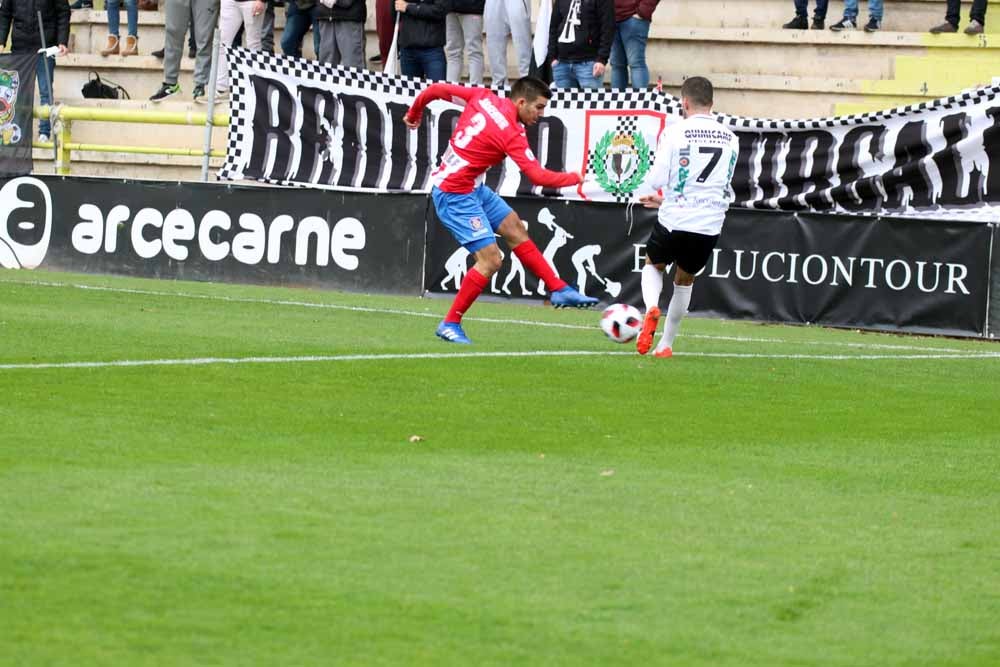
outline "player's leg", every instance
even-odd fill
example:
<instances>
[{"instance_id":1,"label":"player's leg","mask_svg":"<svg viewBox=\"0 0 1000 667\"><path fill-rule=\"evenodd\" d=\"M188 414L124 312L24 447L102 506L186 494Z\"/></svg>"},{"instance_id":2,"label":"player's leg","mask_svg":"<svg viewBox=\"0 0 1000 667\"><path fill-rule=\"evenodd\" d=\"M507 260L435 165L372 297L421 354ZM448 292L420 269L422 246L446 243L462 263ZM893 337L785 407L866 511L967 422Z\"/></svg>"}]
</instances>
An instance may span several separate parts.
<instances>
[{"instance_id":1,"label":"player's leg","mask_svg":"<svg viewBox=\"0 0 1000 667\"><path fill-rule=\"evenodd\" d=\"M646 244L646 261L641 274L641 288L645 309L643 325L636 343L638 354L646 355L652 347L653 340L661 315L659 304L663 286L664 271L667 265L674 263L674 251L670 231L656 222Z\"/></svg>"},{"instance_id":2,"label":"player's leg","mask_svg":"<svg viewBox=\"0 0 1000 667\"><path fill-rule=\"evenodd\" d=\"M487 223L487 217L474 194L465 195L445 193L434 187L432 195L438 217L456 240L474 256L475 264L465 275L450 309L436 331L436 335L446 341L467 344L471 342L460 325L463 316L489 283L490 278L499 270L502 259L492 231Z\"/></svg>"},{"instance_id":3,"label":"player's leg","mask_svg":"<svg viewBox=\"0 0 1000 667\"><path fill-rule=\"evenodd\" d=\"M673 240L677 255L673 294L665 316L665 324L663 333L654 353L657 358L664 358L672 356L672 348L682 320L687 313L691 300L695 275L705 267L719 237L685 232L675 232Z\"/></svg>"}]
</instances>

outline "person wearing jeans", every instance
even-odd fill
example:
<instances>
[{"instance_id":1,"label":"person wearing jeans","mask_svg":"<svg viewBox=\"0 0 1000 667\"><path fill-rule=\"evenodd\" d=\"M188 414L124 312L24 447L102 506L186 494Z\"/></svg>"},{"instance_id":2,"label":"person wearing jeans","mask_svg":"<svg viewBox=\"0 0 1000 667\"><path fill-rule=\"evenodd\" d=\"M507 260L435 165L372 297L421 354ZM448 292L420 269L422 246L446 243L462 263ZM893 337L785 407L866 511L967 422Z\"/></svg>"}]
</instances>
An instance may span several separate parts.
<instances>
[{"instance_id":1,"label":"person wearing jeans","mask_svg":"<svg viewBox=\"0 0 1000 667\"><path fill-rule=\"evenodd\" d=\"M933 34L957 32L960 21L961 11L961 0L947 0L946 18L945 22L930 29ZM970 22L964 32L971 35L982 34L985 28L985 15L987 8L987 0L973 0L970 12Z\"/></svg>"},{"instance_id":2,"label":"person wearing jeans","mask_svg":"<svg viewBox=\"0 0 1000 667\"><path fill-rule=\"evenodd\" d=\"M107 0L106 4L108 24L108 34L105 48L100 51L101 56L120 54L124 56L131 56L138 55L137 45L138 41L137 33L138 11L138 1L134 0ZM120 25L119 7L122 1L125 5L128 25L128 33L123 50L120 46L120 37L119 33Z\"/></svg>"},{"instance_id":3,"label":"person wearing jeans","mask_svg":"<svg viewBox=\"0 0 1000 667\"><path fill-rule=\"evenodd\" d=\"M446 60L444 50L446 39L446 16L450 7L450 0L395 0L394 7L396 14L400 16L398 42L400 70L404 76L421 77L432 80L444 80L446 73Z\"/></svg>"},{"instance_id":4,"label":"person wearing jeans","mask_svg":"<svg viewBox=\"0 0 1000 667\"><path fill-rule=\"evenodd\" d=\"M809 29L808 12L808 0L794 0L796 16L789 22L783 25L783 29L795 29L804 30ZM825 20L828 8L828 0L816 0L815 4L814 15L812 26L812 30L822 30L825 26Z\"/></svg>"},{"instance_id":5,"label":"person wearing jeans","mask_svg":"<svg viewBox=\"0 0 1000 667\"><path fill-rule=\"evenodd\" d=\"M548 59L551 63L554 82L557 88L600 88L614 39L616 23L613 0L555 0L550 25Z\"/></svg>"},{"instance_id":6,"label":"person wearing jeans","mask_svg":"<svg viewBox=\"0 0 1000 667\"><path fill-rule=\"evenodd\" d=\"M859 0L845 0L844 5L844 16L842 20L829 28L836 32L857 28L857 20L859 13ZM866 32L875 32L881 29L883 14L883 0L868 0L868 8L869 20L864 27Z\"/></svg>"},{"instance_id":7,"label":"person wearing jeans","mask_svg":"<svg viewBox=\"0 0 1000 667\"><path fill-rule=\"evenodd\" d=\"M632 87L643 89L649 85L649 72L645 57L648 36L653 14L660 0L615 0L615 11L616 29L610 57L612 89L624 89L629 87L629 70L631 70Z\"/></svg>"},{"instance_id":8,"label":"person wearing jeans","mask_svg":"<svg viewBox=\"0 0 1000 667\"><path fill-rule=\"evenodd\" d=\"M302 57L302 46L305 34L309 31L311 26L313 30L313 38L314 54L318 57L320 50L320 38L318 22L312 15L312 10L315 4L312 0L286 0L286 21L281 40L281 49L285 56Z\"/></svg>"}]
</instances>

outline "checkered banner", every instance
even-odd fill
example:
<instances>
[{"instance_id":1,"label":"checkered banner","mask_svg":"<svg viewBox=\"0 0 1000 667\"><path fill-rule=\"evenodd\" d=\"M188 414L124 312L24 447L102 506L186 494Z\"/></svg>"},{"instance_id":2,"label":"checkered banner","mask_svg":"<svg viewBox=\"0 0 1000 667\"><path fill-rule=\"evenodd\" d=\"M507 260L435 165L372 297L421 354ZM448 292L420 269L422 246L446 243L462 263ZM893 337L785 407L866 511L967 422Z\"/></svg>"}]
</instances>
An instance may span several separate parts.
<instances>
[{"instance_id":1,"label":"checkered banner","mask_svg":"<svg viewBox=\"0 0 1000 667\"><path fill-rule=\"evenodd\" d=\"M750 119L719 114L718 119L738 134L741 149L733 180L734 204L745 208L958 218L1000 222L1000 168L989 169L994 159L1000 164L1000 86L991 86L931 102L870 114L803 120ZM227 159L218 176L225 179L248 179L287 185L369 191L428 191L430 173L445 150L462 108L446 101L433 102L419 130L408 131L402 117L427 81L235 48L229 51L232 97ZM528 141L539 160L547 169L575 171L585 164L589 179L579 190L547 190L533 186L510 159L486 173L486 183L501 194L559 196L597 201L628 202L652 190L645 181L653 163L656 143L664 127L680 119L679 100L656 90L604 91L556 91L540 124L528 129Z\"/></svg>"}]
</instances>

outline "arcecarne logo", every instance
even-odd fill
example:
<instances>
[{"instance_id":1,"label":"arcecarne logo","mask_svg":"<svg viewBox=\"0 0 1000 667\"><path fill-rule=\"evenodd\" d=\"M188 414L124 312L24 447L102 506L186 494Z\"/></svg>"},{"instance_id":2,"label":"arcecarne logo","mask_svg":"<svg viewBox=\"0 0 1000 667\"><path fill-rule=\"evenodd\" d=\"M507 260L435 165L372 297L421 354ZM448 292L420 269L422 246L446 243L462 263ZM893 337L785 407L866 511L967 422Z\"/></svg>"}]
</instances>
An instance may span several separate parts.
<instances>
[{"instance_id":1,"label":"arcecarne logo","mask_svg":"<svg viewBox=\"0 0 1000 667\"><path fill-rule=\"evenodd\" d=\"M230 257L243 264L254 265L262 263L277 264L290 247L295 265L327 267L331 259L340 268L350 271L358 269L359 258L349 252L365 249L366 231L362 222L353 217L343 217L331 225L320 216L309 216L297 221L290 215L279 215L268 222L255 213L243 212L234 220L229 213L215 209L207 211L198 221L188 209L174 208L165 215L158 209L146 207L133 214L127 205L117 204L106 214L95 204L82 204L78 210L80 221L74 225L71 236L72 246L82 254L117 253L120 244L128 242L139 257L150 260L164 254L172 260L186 261L195 253L212 262L222 261Z\"/></svg>"},{"instance_id":2,"label":"arcecarne logo","mask_svg":"<svg viewBox=\"0 0 1000 667\"><path fill-rule=\"evenodd\" d=\"M32 177L19 177L10 180L0 188L0 266L9 269L34 269L42 263L48 250L52 225L52 205L50 191L44 182Z\"/></svg>"}]
</instances>

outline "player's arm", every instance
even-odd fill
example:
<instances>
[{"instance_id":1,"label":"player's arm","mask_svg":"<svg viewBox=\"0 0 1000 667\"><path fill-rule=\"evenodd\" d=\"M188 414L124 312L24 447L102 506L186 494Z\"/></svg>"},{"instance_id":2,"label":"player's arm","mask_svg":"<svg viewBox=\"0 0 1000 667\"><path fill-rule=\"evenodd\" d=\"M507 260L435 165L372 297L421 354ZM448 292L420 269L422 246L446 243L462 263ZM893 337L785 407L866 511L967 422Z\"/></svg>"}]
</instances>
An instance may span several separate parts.
<instances>
[{"instance_id":1,"label":"player's arm","mask_svg":"<svg viewBox=\"0 0 1000 667\"><path fill-rule=\"evenodd\" d=\"M654 190L659 190L669 184L671 175L671 160L673 149L673 143L671 140L671 131L665 130L662 134L655 154L653 167L650 173L648 183Z\"/></svg>"},{"instance_id":2,"label":"player's arm","mask_svg":"<svg viewBox=\"0 0 1000 667\"><path fill-rule=\"evenodd\" d=\"M531 151L524 134L518 133L513 135L505 151L514 161L526 176L535 184L545 187L564 187L576 185L582 182L582 173L558 172L546 169L539 164Z\"/></svg>"},{"instance_id":3,"label":"player's arm","mask_svg":"<svg viewBox=\"0 0 1000 667\"><path fill-rule=\"evenodd\" d=\"M445 100L454 101L456 97L464 103L471 101L475 96L481 94L481 89L446 83L435 83L426 88L415 100L405 115L404 120L408 127L414 128L418 127L421 121L424 108L431 102L438 100Z\"/></svg>"}]
</instances>

